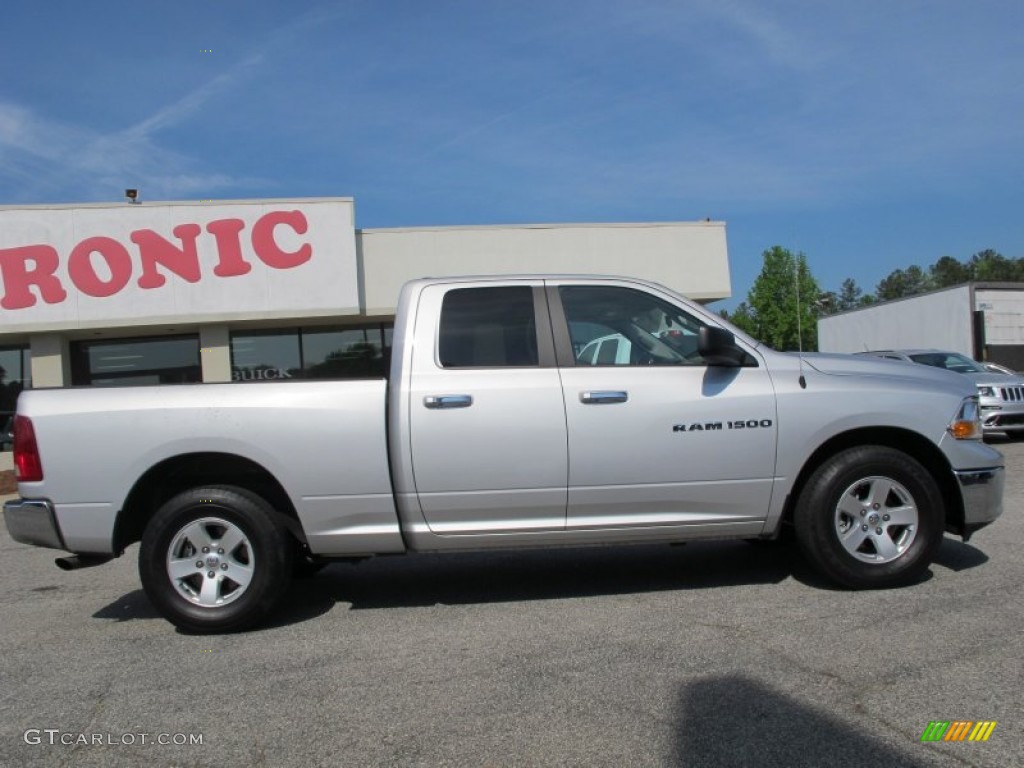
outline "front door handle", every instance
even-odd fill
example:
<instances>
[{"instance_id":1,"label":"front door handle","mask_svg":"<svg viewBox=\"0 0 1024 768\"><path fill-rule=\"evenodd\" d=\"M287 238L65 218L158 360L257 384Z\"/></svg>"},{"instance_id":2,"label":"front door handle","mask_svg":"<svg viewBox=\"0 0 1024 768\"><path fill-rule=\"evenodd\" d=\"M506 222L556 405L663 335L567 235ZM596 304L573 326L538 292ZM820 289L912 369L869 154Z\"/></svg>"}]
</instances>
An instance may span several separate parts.
<instances>
[{"instance_id":1,"label":"front door handle","mask_svg":"<svg viewBox=\"0 0 1024 768\"><path fill-rule=\"evenodd\" d=\"M466 408L472 405L473 400L471 395L459 394L461 395L432 395L424 397L424 406L431 409L456 408Z\"/></svg>"},{"instance_id":2,"label":"front door handle","mask_svg":"<svg viewBox=\"0 0 1024 768\"><path fill-rule=\"evenodd\" d=\"M628 393L624 391L585 391L580 393L580 399L583 404L605 404L622 403L628 401Z\"/></svg>"}]
</instances>

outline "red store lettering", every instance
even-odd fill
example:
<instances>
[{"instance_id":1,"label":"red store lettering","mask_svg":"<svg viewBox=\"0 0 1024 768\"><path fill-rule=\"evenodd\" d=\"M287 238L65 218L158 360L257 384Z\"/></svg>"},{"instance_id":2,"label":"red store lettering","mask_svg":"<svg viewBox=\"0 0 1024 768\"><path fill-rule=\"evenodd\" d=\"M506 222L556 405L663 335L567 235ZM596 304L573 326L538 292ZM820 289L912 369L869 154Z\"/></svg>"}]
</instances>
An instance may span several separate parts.
<instances>
[{"instance_id":1,"label":"red store lettering","mask_svg":"<svg viewBox=\"0 0 1024 768\"><path fill-rule=\"evenodd\" d=\"M57 273L61 257L51 245L39 244L4 249L0 249L0 278L4 291L0 307L11 311L35 306L37 298L31 289L33 285L44 303L57 304L67 299L67 292ZM198 223L177 225L172 231L180 246L150 229L132 231L130 239L138 248L141 274L135 283L142 289L160 288L168 280L163 272L172 273L188 283L198 283L201 278L198 243L202 230ZM81 293L100 298L112 296L125 289L133 275L133 258L124 244L110 237L95 236L84 239L73 247L68 257L67 270L69 280ZM301 210L269 212L257 220L252 226L251 241L255 256L270 268L281 270L299 266L312 259L312 245L306 241L293 251L284 250L274 237L277 226L287 227L300 236L308 231L308 222ZM223 219L209 222L204 229L214 238L218 260L213 272L218 278L246 275L253 267L243 256L240 239L245 222L240 219Z\"/></svg>"}]
</instances>

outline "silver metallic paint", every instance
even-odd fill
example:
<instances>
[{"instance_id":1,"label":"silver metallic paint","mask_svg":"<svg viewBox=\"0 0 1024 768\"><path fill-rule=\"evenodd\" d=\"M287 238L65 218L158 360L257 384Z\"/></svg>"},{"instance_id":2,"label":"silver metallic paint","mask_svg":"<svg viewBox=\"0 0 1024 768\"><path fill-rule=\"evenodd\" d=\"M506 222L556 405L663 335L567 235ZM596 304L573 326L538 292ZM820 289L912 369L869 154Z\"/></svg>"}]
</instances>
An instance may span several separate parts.
<instances>
[{"instance_id":1,"label":"silver metallic paint","mask_svg":"<svg viewBox=\"0 0 1024 768\"><path fill-rule=\"evenodd\" d=\"M959 478L970 524L991 521L1001 512L1002 456L979 441L953 440L945 430L964 396L975 392L970 380L923 366L896 366L860 357L782 354L763 347L710 312L662 287L639 280L562 276L419 280L406 285L399 298L390 380L276 382L24 392L18 410L33 418L46 480L18 486L21 496L54 504L4 505L7 522L43 544L54 541L45 523L25 515L51 513L69 551L99 554L111 552L114 521L134 483L156 463L187 453L229 453L254 461L277 479L288 494L314 553L329 555L649 541L677 541L709 537L746 537L774 532L796 478L813 450L833 437L864 427L894 427L920 435L939 447ZM758 364L750 368L600 368L442 369L435 355L440 300L448 287L521 284L537 287L567 283L621 285L653 293L711 324L730 328ZM756 429L673 432L673 425L737 420L772 423ZM625 392L624 402L583 403L583 392ZM428 408L426 397L470 395L455 408ZM89 450L83 450L81 435L90 435Z\"/></svg>"}]
</instances>

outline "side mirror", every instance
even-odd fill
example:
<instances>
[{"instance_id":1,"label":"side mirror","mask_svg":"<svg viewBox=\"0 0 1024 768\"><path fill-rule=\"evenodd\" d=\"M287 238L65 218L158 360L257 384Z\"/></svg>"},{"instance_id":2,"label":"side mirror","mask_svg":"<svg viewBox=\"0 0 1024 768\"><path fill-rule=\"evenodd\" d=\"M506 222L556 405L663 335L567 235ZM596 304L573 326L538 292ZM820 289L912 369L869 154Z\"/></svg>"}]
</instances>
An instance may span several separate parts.
<instances>
[{"instance_id":1,"label":"side mirror","mask_svg":"<svg viewBox=\"0 0 1024 768\"><path fill-rule=\"evenodd\" d=\"M707 365L711 366L734 367L742 366L746 360L747 354L736 345L735 338L731 332L722 328L710 326L702 326L699 331L697 349Z\"/></svg>"}]
</instances>

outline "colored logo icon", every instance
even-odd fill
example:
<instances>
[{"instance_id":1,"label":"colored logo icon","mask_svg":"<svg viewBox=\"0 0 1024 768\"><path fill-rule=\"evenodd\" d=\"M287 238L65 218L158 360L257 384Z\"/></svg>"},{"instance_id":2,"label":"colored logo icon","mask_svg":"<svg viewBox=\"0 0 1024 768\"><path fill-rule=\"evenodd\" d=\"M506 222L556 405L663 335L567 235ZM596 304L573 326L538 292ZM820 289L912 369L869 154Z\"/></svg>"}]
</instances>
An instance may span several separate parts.
<instances>
[{"instance_id":1,"label":"colored logo icon","mask_svg":"<svg viewBox=\"0 0 1024 768\"><path fill-rule=\"evenodd\" d=\"M997 725L997 721L930 721L923 733L920 740L924 742L953 741L987 741Z\"/></svg>"}]
</instances>

